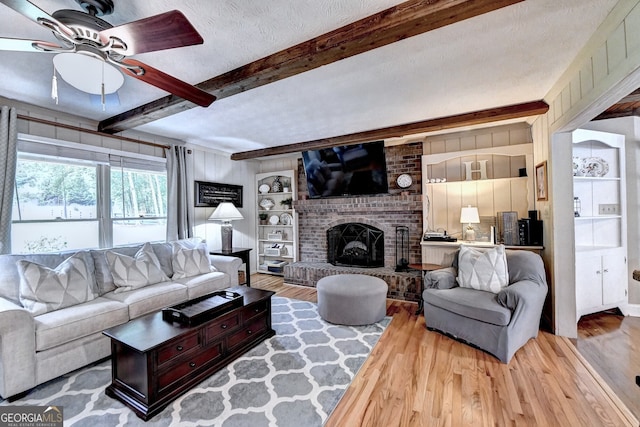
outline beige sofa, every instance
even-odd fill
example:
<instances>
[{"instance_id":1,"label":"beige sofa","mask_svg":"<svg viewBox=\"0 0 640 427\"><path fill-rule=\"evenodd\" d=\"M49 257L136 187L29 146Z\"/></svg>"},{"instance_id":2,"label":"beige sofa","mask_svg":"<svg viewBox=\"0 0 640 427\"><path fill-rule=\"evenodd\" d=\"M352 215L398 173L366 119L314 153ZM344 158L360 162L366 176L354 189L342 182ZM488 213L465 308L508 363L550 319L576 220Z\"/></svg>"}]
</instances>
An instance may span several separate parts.
<instances>
[{"instance_id":1,"label":"beige sofa","mask_svg":"<svg viewBox=\"0 0 640 427\"><path fill-rule=\"evenodd\" d=\"M9 398L29 390L35 386L110 355L110 340L102 334L103 330L168 306L172 305L238 284L237 272L242 262L239 258L209 255L209 259L216 271L161 282L124 292L117 292L105 253L108 250L133 257L143 245L110 249L90 250L46 254L0 255L0 397ZM26 260L53 269L74 254L83 259L88 271L88 282L95 298L91 300L35 316L22 306L20 299L20 276L17 264L18 260ZM152 247L164 274L169 278L173 277L172 259L173 255L171 243L153 243Z\"/></svg>"}]
</instances>

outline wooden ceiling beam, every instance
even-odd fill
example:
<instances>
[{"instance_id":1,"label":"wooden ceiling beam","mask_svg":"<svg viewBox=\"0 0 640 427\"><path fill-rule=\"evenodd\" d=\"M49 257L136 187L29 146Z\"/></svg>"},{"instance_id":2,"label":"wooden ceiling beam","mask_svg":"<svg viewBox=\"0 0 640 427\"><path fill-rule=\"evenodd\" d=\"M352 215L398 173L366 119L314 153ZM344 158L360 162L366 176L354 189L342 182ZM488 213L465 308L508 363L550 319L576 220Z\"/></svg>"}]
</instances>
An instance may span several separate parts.
<instances>
[{"instance_id":1,"label":"wooden ceiling beam","mask_svg":"<svg viewBox=\"0 0 640 427\"><path fill-rule=\"evenodd\" d=\"M231 155L231 160L245 160L292 153L310 150L314 150L342 145L350 145L365 142L449 129L482 124L499 121L539 115L548 112L549 106L545 101L533 101L531 102L523 103L455 115L405 124L345 135L273 147L235 153Z\"/></svg>"},{"instance_id":2,"label":"wooden ceiling beam","mask_svg":"<svg viewBox=\"0 0 640 427\"><path fill-rule=\"evenodd\" d=\"M410 0L320 36L258 60L195 85L199 88L221 99L283 79L356 55L423 33L517 3L524 0ZM98 131L112 134L139 126L192 108L197 105L174 96L169 95L99 122Z\"/></svg>"}]
</instances>

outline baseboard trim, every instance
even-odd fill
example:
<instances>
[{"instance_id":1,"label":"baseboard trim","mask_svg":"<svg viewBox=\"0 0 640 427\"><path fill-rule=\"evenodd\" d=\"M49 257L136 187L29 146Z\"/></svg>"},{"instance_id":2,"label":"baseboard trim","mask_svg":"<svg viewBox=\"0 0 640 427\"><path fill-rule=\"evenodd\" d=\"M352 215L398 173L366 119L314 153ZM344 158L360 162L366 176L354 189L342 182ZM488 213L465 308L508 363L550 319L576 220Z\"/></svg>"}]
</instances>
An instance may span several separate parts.
<instances>
[{"instance_id":1,"label":"baseboard trim","mask_svg":"<svg viewBox=\"0 0 640 427\"><path fill-rule=\"evenodd\" d=\"M636 317L640 317L640 304L627 304L625 308L626 309L624 314L630 316Z\"/></svg>"}]
</instances>

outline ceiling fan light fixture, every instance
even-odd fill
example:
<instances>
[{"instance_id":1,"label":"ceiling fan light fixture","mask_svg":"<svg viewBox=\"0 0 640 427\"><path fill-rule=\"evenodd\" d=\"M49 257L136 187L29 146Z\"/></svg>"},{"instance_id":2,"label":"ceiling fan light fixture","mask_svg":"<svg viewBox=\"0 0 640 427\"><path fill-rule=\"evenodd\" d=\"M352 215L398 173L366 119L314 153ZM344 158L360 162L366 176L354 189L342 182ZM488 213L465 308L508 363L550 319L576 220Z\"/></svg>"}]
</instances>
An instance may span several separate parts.
<instances>
[{"instance_id":1,"label":"ceiling fan light fixture","mask_svg":"<svg viewBox=\"0 0 640 427\"><path fill-rule=\"evenodd\" d=\"M79 53L61 53L54 56L53 61L55 69L63 80L78 90L95 95L99 95L113 93L120 89L124 83L124 76L117 68L101 59L90 55Z\"/></svg>"}]
</instances>

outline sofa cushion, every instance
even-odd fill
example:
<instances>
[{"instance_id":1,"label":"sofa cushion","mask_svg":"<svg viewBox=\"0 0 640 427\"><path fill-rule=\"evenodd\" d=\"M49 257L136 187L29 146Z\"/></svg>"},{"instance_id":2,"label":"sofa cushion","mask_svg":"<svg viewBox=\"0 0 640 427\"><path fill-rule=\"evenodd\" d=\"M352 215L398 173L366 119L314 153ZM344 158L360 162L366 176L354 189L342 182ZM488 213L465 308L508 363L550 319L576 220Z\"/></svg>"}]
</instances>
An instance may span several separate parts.
<instances>
[{"instance_id":1,"label":"sofa cushion","mask_svg":"<svg viewBox=\"0 0 640 427\"><path fill-rule=\"evenodd\" d=\"M128 308L125 304L102 297L98 297L91 301L34 317L36 332L36 350L41 351L61 345L117 325L125 323L129 320Z\"/></svg>"},{"instance_id":2,"label":"sofa cushion","mask_svg":"<svg viewBox=\"0 0 640 427\"><path fill-rule=\"evenodd\" d=\"M93 277L82 254L73 254L53 269L28 260L17 260L17 266L20 277L20 301L25 308L34 315L38 315L63 308L73 306L88 301L93 300L95 296L92 290Z\"/></svg>"},{"instance_id":3,"label":"sofa cushion","mask_svg":"<svg viewBox=\"0 0 640 427\"><path fill-rule=\"evenodd\" d=\"M509 324L511 319L511 311L498 303L494 293L461 287L456 287L451 289L426 289L423 294L424 304L429 304L457 314L461 316L500 326L505 326Z\"/></svg>"},{"instance_id":4,"label":"sofa cushion","mask_svg":"<svg viewBox=\"0 0 640 427\"><path fill-rule=\"evenodd\" d=\"M211 264L209 259L208 250L205 242L201 242L194 248L187 248L178 242L172 242L172 249L173 251L172 266L174 273L172 278L177 279L195 276L216 270Z\"/></svg>"},{"instance_id":5,"label":"sofa cushion","mask_svg":"<svg viewBox=\"0 0 640 427\"><path fill-rule=\"evenodd\" d=\"M459 254L457 283L462 287L497 293L503 288L507 286L509 280L505 249L504 245L499 245L492 248L478 248L461 245Z\"/></svg>"},{"instance_id":6,"label":"sofa cushion","mask_svg":"<svg viewBox=\"0 0 640 427\"><path fill-rule=\"evenodd\" d=\"M99 295L103 295L108 292L114 291L116 289L110 269L109 265L106 258L106 252L109 251L130 256L134 256L143 245L136 245L134 246L126 246L107 249L91 250L90 253L94 261L96 282L99 293Z\"/></svg>"},{"instance_id":7,"label":"sofa cushion","mask_svg":"<svg viewBox=\"0 0 640 427\"><path fill-rule=\"evenodd\" d=\"M188 295L186 286L173 282L163 282L126 292L120 293L111 292L104 295L104 297L126 304L129 309L129 318L132 319L157 310L186 301L188 299Z\"/></svg>"},{"instance_id":8,"label":"sofa cushion","mask_svg":"<svg viewBox=\"0 0 640 427\"><path fill-rule=\"evenodd\" d=\"M89 251L64 251L66 252L38 254L10 254L0 255L0 296L5 298L21 306L19 295L20 277L16 262L20 260L28 260L50 268L55 268L72 255L77 253L84 257L87 266L92 277L91 282L92 291L97 295L98 291L94 276L94 269L92 259Z\"/></svg>"},{"instance_id":9,"label":"sofa cushion","mask_svg":"<svg viewBox=\"0 0 640 427\"><path fill-rule=\"evenodd\" d=\"M158 260L149 243L145 243L141 249L132 257L107 250L106 256L113 279L114 284L117 288L113 291L117 293L125 292L157 283L167 281L168 277L162 271Z\"/></svg>"},{"instance_id":10,"label":"sofa cushion","mask_svg":"<svg viewBox=\"0 0 640 427\"><path fill-rule=\"evenodd\" d=\"M228 275L218 271L215 271L195 276L177 279L172 279L173 281L184 285L187 287L188 295L188 299L193 299L218 290L224 289L230 286L230 280Z\"/></svg>"}]
</instances>

